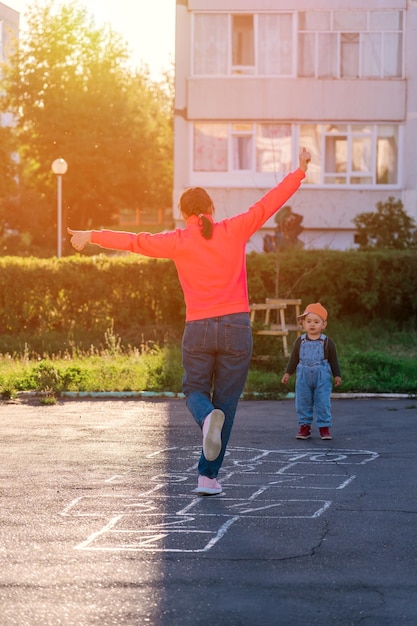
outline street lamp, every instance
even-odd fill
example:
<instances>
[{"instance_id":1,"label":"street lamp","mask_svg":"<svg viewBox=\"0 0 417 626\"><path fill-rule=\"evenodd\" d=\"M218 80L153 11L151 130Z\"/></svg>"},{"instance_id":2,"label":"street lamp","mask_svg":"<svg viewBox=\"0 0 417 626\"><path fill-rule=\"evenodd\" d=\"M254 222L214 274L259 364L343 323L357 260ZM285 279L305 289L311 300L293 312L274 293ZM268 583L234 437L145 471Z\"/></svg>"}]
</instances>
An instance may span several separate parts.
<instances>
[{"instance_id":1,"label":"street lamp","mask_svg":"<svg viewBox=\"0 0 417 626\"><path fill-rule=\"evenodd\" d=\"M67 172L68 166L67 162L63 158L59 158L54 160L52 164L52 169L53 173L57 175L57 180L58 184L57 191L57 257L61 259L62 253L62 176Z\"/></svg>"}]
</instances>

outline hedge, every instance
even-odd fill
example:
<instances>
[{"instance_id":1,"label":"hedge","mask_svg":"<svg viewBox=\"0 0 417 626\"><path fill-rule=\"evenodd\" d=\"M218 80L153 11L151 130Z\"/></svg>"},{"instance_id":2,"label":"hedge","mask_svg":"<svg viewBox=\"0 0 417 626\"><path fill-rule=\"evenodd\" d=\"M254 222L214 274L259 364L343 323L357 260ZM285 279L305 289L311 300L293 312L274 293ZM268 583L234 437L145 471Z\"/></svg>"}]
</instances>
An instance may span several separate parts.
<instances>
[{"instance_id":1,"label":"hedge","mask_svg":"<svg viewBox=\"0 0 417 626\"><path fill-rule=\"evenodd\" d=\"M49 351L51 345L62 343L62 350L73 344L81 344L84 348L102 341L109 328L126 343L134 344L143 339L161 341L171 333L176 333L182 326L184 315L184 303L175 268L172 263L137 256L111 257L100 255L92 257L74 256L61 259L47 259L8 257L0 258L0 351L5 352L24 349L26 344L39 351Z\"/></svg>"},{"instance_id":2,"label":"hedge","mask_svg":"<svg viewBox=\"0 0 417 626\"><path fill-rule=\"evenodd\" d=\"M361 252L357 251L308 250L298 250L293 252L282 253L279 257L279 298L301 298L304 304L321 300L333 317L345 318L349 317L368 322L374 319L392 320L400 324L416 321L417 307L417 250L402 251L386 250ZM276 255L271 253L261 255L252 253L248 257L248 281L251 301L262 301L274 293L276 269Z\"/></svg>"},{"instance_id":3,"label":"hedge","mask_svg":"<svg viewBox=\"0 0 417 626\"><path fill-rule=\"evenodd\" d=\"M174 265L169 261L144 258L138 255L110 256L102 254L91 257L76 255L59 259L0 257L0 351L5 352L28 345L48 350L53 338L65 348L79 343L84 346L98 344L110 329L125 343L136 344L141 341L166 341L179 337L183 327L185 311L182 293ZM381 318L392 320L399 324L415 322L417 311L417 251L374 251L370 252L321 250L317 251L296 250L279 255L279 298L301 298L303 303L321 301L329 310L332 316L356 318L363 322ZM277 259L274 253L263 254L251 253L247 257L248 282L250 302L261 302L275 294L276 268Z\"/></svg>"}]
</instances>

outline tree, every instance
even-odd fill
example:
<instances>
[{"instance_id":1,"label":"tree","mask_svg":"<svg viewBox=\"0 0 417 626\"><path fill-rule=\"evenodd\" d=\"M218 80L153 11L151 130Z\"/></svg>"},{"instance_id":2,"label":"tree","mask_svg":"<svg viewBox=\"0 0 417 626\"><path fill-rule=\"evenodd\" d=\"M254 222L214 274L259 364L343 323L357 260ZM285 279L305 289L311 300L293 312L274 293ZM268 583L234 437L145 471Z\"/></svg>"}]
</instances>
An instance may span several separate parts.
<instances>
[{"instance_id":1,"label":"tree","mask_svg":"<svg viewBox=\"0 0 417 626\"><path fill-rule=\"evenodd\" d=\"M30 195L37 209L46 219L33 220L28 227L34 237L37 223L48 224L49 231L36 234L53 242L56 230L56 179L50 168L55 158L63 157L69 165L63 180L63 205L65 222L76 228L114 224L120 208L138 209L170 206L172 185L172 105L168 102L172 94L166 86L153 83L146 69L136 74L129 69L127 43L108 26L97 28L84 8L72 3L59 4L52 0L47 0L44 5L33 4L26 17L27 29L0 82L3 110L13 111L17 119L15 132L19 143L19 212L23 217L29 209L23 205L25 196ZM19 221L15 211L10 218Z\"/></svg>"},{"instance_id":2,"label":"tree","mask_svg":"<svg viewBox=\"0 0 417 626\"><path fill-rule=\"evenodd\" d=\"M417 248L417 232L415 226L415 221L404 211L402 200L389 197L387 202L377 202L377 212L366 212L358 214L353 220L357 230L355 237L355 243L359 244L359 249L383 248L394 249Z\"/></svg>"}]
</instances>

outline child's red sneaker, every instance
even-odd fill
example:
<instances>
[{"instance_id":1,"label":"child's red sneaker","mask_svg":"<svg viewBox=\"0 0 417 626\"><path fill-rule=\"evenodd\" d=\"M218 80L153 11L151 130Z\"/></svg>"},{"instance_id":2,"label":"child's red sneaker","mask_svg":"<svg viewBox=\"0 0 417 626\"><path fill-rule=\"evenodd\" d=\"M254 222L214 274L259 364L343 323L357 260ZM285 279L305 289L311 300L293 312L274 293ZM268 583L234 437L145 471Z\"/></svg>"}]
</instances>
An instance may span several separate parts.
<instances>
[{"instance_id":1,"label":"child's red sneaker","mask_svg":"<svg viewBox=\"0 0 417 626\"><path fill-rule=\"evenodd\" d=\"M301 425L299 431L296 436L297 439L301 439L305 440L311 437L311 430L310 425L306 424L302 424L304 425Z\"/></svg>"},{"instance_id":2,"label":"child's red sneaker","mask_svg":"<svg viewBox=\"0 0 417 626\"><path fill-rule=\"evenodd\" d=\"M319 430L321 439L324 440L331 440L332 438L330 431L328 427L320 427Z\"/></svg>"}]
</instances>

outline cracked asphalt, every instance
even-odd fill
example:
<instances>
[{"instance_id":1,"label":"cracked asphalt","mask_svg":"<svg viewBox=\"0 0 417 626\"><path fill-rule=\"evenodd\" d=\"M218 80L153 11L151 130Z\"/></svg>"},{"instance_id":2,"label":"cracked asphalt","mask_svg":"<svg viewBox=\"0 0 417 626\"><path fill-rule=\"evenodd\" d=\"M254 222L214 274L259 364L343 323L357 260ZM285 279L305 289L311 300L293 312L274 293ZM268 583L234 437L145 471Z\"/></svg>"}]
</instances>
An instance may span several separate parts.
<instances>
[{"instance_id":1,"label":"cracked asphalt","mask_svg":"<svg viewBox=\"0 0 417 626\"><path fill-rule=\"evenodd\" d=\"M333 399L333 441L321 441L314 426L311 440L296 441L297 426L293 401L241 401L227 456L219 477L225 491L218 497L198 497L194 492L201 436L180 399L65 399L48 407L35 400L0 403L0 626L145 626L319 626L338 625L394 626L417 625L417 453L417 398Z\"/></svg>"}]
</instances>

